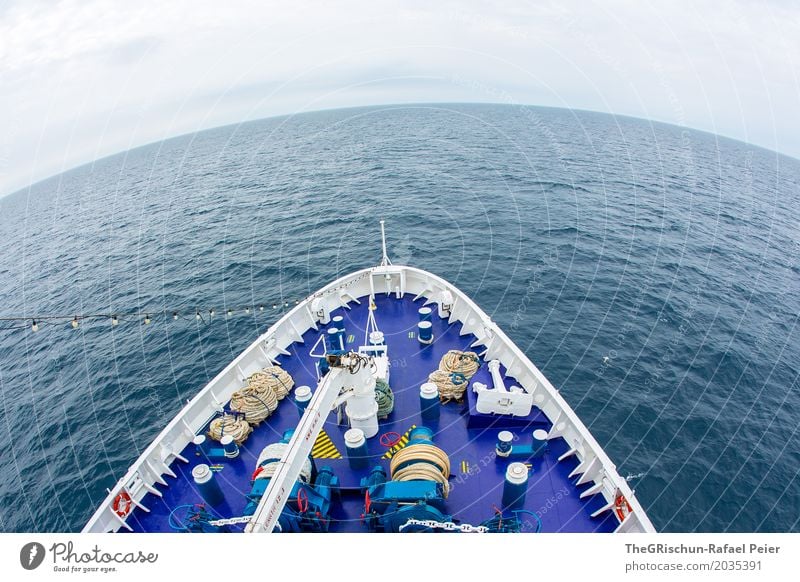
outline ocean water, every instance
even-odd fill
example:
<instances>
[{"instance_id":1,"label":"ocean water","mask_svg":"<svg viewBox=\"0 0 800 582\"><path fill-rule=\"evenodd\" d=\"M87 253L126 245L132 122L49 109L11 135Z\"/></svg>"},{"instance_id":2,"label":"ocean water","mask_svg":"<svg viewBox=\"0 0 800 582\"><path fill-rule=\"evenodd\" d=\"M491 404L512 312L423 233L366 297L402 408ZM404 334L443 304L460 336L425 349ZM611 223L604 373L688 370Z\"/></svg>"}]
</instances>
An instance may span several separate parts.
<instances>
[{"instance_id":1,"label":"ocean water","mask_svg":"<svg viewBox=\"0 0 800 582\"><path fill-rule=\"evenodd\" d=\"M66 322L42 322L39 332L0 321L0 531L78 531L113 484L182 405L296 300L350 270L376 264L380 257L379 218L386 218L391 258L441 274L471 295L551 379L629 480L659 531L800 531L800 390L798 383L800 288L800 161L702 132L633 119L555 109L488 105L417 105L326 111L226 127L143 147L68 172L0 200L0 315L123 314L117 327L106 318L84 321L76 331ZM148 326L128 313L151 313Z\"/></svg>"}]
</instances>

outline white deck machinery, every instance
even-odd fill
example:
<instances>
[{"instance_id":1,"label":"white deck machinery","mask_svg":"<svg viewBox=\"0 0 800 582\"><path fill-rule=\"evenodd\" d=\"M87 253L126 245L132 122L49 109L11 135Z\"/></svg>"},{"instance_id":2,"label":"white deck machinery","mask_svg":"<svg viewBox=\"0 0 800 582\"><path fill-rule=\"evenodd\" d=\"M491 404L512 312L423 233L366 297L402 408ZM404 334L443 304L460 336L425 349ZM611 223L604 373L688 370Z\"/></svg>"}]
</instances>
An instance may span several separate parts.
<instances>
[{"instance_id":1,"label":"white deck machinery","mask_svg":"<svg viewBox=\"0 0 800 582\"><path fill-rule=\"evenodd\" d=\"M345 350L343 328L333 327L312 347L311 354L320 358L320 381L295 430L256 509L245 528L246 532L272 532L279 519L294 486L307 466L309 454L331 410L340 410L343 404L351 428L360 430L364 438L371 438L377 435L379 407L376 397L376 383L382 381L385 386L388 381L389 371L388 353L383 334L378 328L374 317L375 305L370 299L369 317L366 328L364 345L360 346L358 352ZM323 347L323 353L315 353L321 343Z\"/></svg>"},{"instance_id":2,"label":"white deck machinery","mask_svg":"<svg viewBox=\"0 0 800 582\"><path fill-rule=\"evenodd\" d=\"M245 528L245 532L272 532L295 484L308 460L309 455L329 413L343 402L353 403L366 400L375 406L373 370L375 366L373 357L351 352L338 355L328 355L330 370L321 380L288 444L286 451L281 459L257 508ZM364 434L369 437L377 435L377 408L374 413L374 433ZM363 426L372 425L369 419L363 419Z\"/></svg>"}]
</instances>

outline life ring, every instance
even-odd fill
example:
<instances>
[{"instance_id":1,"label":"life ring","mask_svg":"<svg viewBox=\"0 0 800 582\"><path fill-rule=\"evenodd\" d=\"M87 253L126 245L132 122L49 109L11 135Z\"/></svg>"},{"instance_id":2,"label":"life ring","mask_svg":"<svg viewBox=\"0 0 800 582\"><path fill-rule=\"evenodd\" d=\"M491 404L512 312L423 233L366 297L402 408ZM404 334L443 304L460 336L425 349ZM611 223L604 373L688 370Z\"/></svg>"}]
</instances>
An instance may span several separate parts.
<instances>
[{"instance_id":1,"label":"life ring","mask_svg":"<svg viewBox=\"0 0 800 582\"><path fill-rule=\"evenodd\" d=\"M616 514L620 521L620 522L624 521L627 516L632 513L632 509L629 503L624 496L620 494L616 497L614 506Z\"/></svg>"},{"instance_id":2,"label":"life ring","mask_svg":"<svg viewBox=\"0 0 800 582\"><path fill-rule=\"evenodd\" d=\"M125 491L121 491L115 498L112 505L113 510L119 517L124 518L130 513L133 505L130 495Z\"/></svg>"}]
</instances>

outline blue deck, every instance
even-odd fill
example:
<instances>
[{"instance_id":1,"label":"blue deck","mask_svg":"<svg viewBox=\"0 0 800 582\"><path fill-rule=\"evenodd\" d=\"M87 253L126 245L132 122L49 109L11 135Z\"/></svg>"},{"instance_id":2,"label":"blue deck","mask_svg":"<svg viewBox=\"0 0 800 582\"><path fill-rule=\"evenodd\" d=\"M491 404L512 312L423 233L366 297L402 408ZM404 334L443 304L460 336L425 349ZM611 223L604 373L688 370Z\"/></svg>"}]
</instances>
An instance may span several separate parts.
<instances>
[{"instance_id":1,"label":"blue deck","mask_svg":"<svg viewBox=\"0 0 800 582\"><path fill-rule=\"evenodd\" d=\"M416 338L417 312L424 302L379 295L376 299L378 325L385 335L391 363L390 384L395 396L395 408L387 420L381 422L379 435L392 430L403 435L412 425L426 425L436 431L435 444L449 455L451 464L451 492L445 507L455 520L475 525L494 516L494 506L500 506L506 461L496 459L494 452L497 434L503 427L501 420L493 426L469 421L470 405L451 403L441 406L441 418L435 426L421 422L419 406L419 387L437 367L442 356L450 349L466 350L475 339L472 335L459 336L460 326L433 316L434 343L423 347ZM578 463L574 457L558 463L556 459L568 449L561 438L551 441L544 457L533 459L524 508L539 514L543 532L611 532L619 524L613 514L607 511L594 520L590 515L606 503L598 494L582 500L578 495L592 484L577 487L568 476ZM218 461L221 468L216 475L226 495L225 502L212 510L222 518L242 515L258 455L267 444L280 441L284 431L295 427L300 417L290 395L280 403L277 411L256 429L242 446L238 459ZM151 513L136 509L127 521L137 532L172 532L169 516L174 509L184 505L203 502L191 479L191 468L199 462L191 445L182 452L190 463L175 462L172 466L177 478L164 477L169 486L157 486L164 498L148 494L143 501ZM317 467L330 466L340 481L343 491L332 507L330 531L363 532L367 529L361 522L364 498L358 487L359 480L370 470L352 471L346 459L316 459ZM292 375L296 385L316 386L315 361L307 353L320 334L310 329L303 337L304 343L296 343L287 349L292 355L280 358L281 366ZM344 315L349 348L355 349L363 343L368 310L366 300L359 305L352 304L352 310L340 309L334 315ZM323 429L341 453L345 455L343 435L348 427L336 424L336 414L330 414ZM524 439L529 439L533 428L550 428L550 423L537 408L525 427L508 428ZM380 462L388 469L389 461L380 458L387 451L375 437L368 442L372 466ZM484 361L472 380L493 385ZM525 528L534 531L536 522Z\"/></svg>"}]
</instances>

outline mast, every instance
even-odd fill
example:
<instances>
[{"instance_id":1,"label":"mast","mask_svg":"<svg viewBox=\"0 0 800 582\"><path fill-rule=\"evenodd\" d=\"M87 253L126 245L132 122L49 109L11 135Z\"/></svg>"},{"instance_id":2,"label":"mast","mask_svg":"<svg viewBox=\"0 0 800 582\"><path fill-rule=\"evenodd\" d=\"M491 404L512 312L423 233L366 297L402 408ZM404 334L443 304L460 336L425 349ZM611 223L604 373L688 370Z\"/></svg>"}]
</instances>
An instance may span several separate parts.
<instances>
[{"instance_id":1,"label":"mast","mask_svg":"<svg viewBox=\"0 0 800 582\"><path fill-rule=\"evenodd\" d=\"M380 265L384 267L392 264L389 258L388 258L386 241L385 234L384 220L380 220L381 233L382 243L382 259Z\"/></svg>"}]
</instances>

